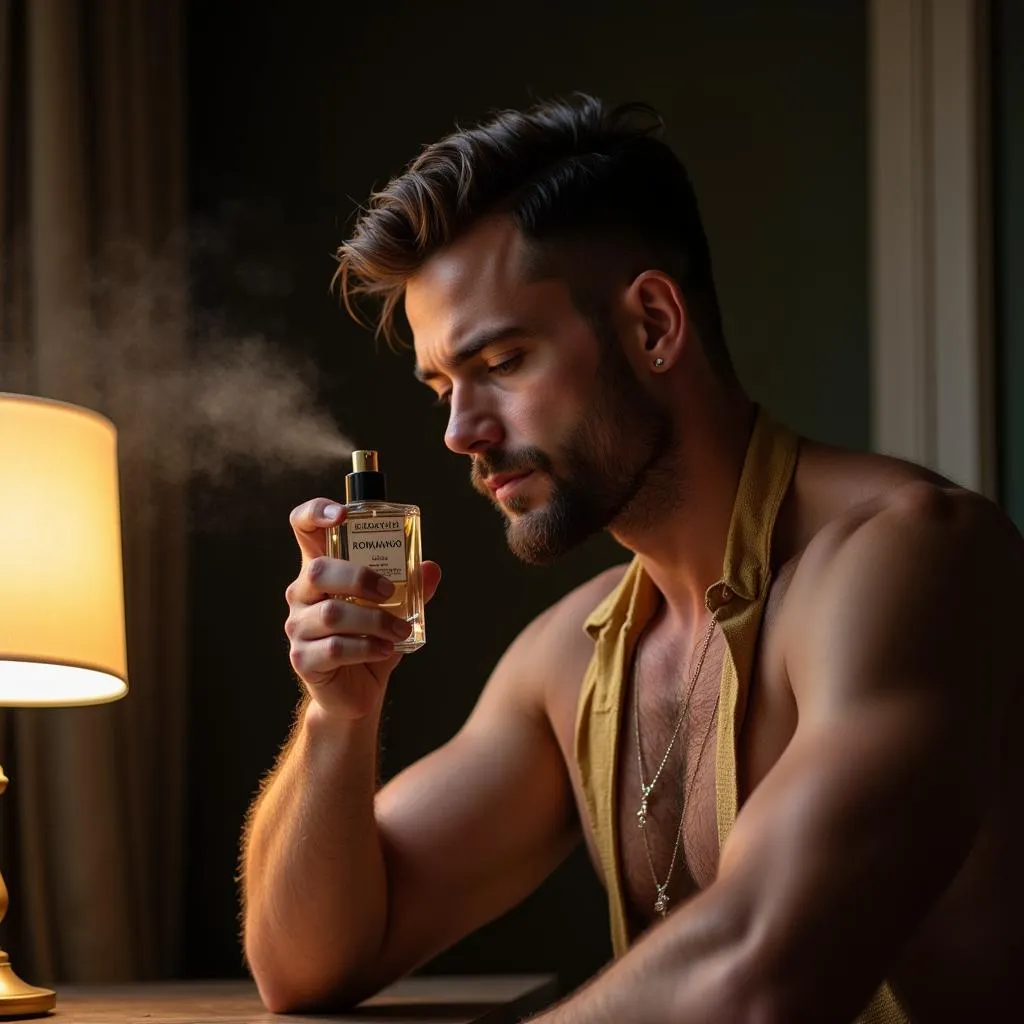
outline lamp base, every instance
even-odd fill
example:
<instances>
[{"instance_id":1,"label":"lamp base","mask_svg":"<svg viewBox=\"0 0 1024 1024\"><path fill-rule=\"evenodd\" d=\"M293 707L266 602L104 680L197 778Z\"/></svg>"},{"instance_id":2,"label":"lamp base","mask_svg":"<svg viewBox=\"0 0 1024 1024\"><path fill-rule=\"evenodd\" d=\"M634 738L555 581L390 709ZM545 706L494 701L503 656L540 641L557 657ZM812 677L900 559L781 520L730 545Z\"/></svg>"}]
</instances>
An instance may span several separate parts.
<instances>
[{"instance_id":1,"label":"lamp base","mask_svg":"<svg viewBox=\"0 0 1024 1024\"><path fill-rule=\"evenodd\" d=\"M10 1017L21 1017L46 1014L55 1008L56 994L51 990L33 986L21 980L12 968L7 953L0 950L0 1019Z\"/></svg>"}]
</instances>

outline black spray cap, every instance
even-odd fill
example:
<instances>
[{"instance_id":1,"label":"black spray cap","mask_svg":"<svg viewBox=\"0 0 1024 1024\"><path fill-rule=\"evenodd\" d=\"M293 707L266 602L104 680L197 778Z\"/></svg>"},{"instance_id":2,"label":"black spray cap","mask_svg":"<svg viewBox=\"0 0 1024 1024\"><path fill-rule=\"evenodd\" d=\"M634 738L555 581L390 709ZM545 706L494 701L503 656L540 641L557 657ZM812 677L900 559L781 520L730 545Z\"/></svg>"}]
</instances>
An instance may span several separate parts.
<instances>
[{"instance_id":1,"label":"black spray cap","mask_svg":"<svg viewBox=\"0 0 1024 1024\"><path fill-rule=\"evenodd\" d=\"M378 452L370 450L357 450L352 453L353 471L346 476L346 502L365 501L383 501L387 499L386 476L378 470Z\"/></svg>"}]
</instances>

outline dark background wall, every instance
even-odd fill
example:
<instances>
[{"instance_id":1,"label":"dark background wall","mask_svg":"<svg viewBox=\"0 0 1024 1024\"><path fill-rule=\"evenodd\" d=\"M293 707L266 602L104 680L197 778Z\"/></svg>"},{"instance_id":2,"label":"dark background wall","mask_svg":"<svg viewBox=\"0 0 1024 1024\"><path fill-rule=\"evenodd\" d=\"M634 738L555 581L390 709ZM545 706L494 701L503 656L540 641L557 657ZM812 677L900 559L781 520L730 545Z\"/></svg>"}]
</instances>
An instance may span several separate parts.
<instances>
[{"instance_id":1,"label":"dark background wall","mask_svg":"<svg viewBox=\"0 0 1024 1024\"><path fill-rule=\"evenodd\" d=\"M444 583L428 614L428 645L404 663L393 679L384 735L386 777L451 736L468 713L491 667L516 632L554 598L623 555L602 537L549 570L522 567L507 553L498 519L466 486L466 467L442 447L443 418L411 375L411 358L377 351L369 337L348 323L328 292L332 258L357 201L395 172L426 142L495 108L578 88L615 101L643 98L663 111L672 143L691 169L713 246L727 329L740 372L752 393L801 430L850 446L868 443L865 14L863 2L678 0L674 2L444 3L195 2L188 5L191 215L206 231L194 264L197 309L215 312L234 332L258 332L320 368L321 396L356 443L381 449L394 497L423 508L425 552L445 568ZM189 831L185 955L188 974L222 976L241 973L234 874L239 830L246 806L287 732L297 694L287 661L282 593L298 566L286 515L293 506L316 494L342 496L344 465L319 474L248 475L231 492L195 490L192 539ZM576 856L527 904L443 957L439 965L452 970L561 970L571 977L592 970L608 953L603 895L583 857Z\"/></svg>"}]
</instances>

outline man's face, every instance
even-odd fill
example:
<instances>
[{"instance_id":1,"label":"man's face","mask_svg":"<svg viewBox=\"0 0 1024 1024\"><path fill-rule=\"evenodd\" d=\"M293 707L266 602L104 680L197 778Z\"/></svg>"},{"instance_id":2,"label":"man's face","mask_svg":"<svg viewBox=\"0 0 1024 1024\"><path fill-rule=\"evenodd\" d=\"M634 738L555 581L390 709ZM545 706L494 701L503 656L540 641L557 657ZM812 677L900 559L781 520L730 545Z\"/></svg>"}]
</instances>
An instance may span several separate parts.
<instances>
[{"instance_id":1,"label":"man's face","mask_svg":"<svg viewBox=\"0 0 1024 1024\"><path fill-rule=\"evenodd\" d=\"M413 331L418 374L450 409L445 439L450 450L471 456L473 487L492 500L506 518L507 541L513 552L527 562L547 563L614 522L636 494L646 474L671 443L671 417L639 383L610 325L598 329L574 306L567 285L561 280L531 280L526 272L522 239L508 218L491 218L432 258L408 283L405 309Z\"/></svg>"}]
</instances>

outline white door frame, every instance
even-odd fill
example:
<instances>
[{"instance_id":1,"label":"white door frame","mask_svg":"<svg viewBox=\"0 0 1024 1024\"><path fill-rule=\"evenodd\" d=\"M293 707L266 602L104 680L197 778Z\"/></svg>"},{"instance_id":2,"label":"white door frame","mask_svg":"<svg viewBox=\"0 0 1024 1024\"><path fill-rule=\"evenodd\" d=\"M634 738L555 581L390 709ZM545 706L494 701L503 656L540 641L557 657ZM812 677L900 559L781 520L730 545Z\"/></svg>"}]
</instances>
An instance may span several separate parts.
<instances>
[{"instance_id":1,"label":"white door frame","mask_svg":"<svg viewBox=\"0 0 1024 1024\"><path fill-rule=\"evenodd\" d=\"M968 488L996 497L996 422L993 365L990 164L988 3L984 0L871 0L869 16L870 228L872 445L875 449L926 465Z\"/></svg>"}]
</instances>

